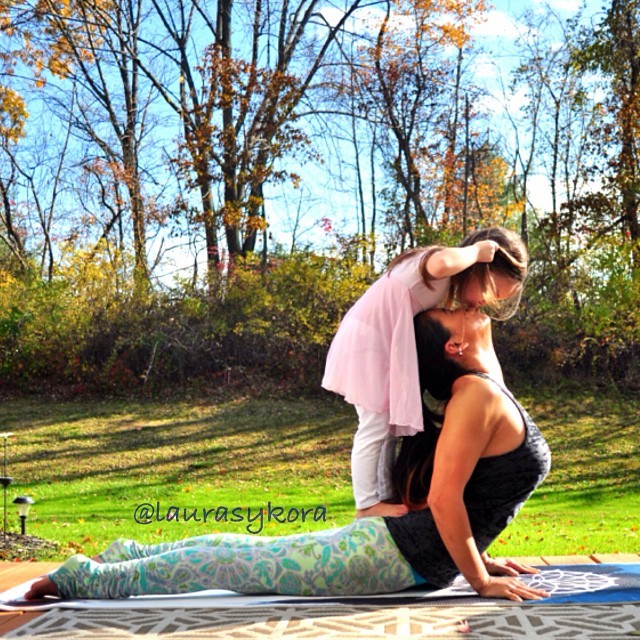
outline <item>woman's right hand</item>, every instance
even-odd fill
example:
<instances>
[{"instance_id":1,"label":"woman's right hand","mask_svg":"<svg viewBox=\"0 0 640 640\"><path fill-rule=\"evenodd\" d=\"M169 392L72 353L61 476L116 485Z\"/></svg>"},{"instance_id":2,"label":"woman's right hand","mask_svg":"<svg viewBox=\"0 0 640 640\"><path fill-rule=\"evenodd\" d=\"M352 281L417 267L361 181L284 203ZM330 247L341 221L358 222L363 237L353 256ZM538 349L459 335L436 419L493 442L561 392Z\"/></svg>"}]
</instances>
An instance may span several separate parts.
<instances>
[{"instance_id":1,"label":"woman's right hand","mask_svg":"<svg viewBox=\"0 0 640 640\"><path fill-rule=\"evenodd\" d=\"M527 585L519 578L511 577L499 577L491 576L486 584L476 590L482 597L491 598L502 598L520 602L524 600L539 600L543 598L549 597L549 593L543 590L534 588Z\"/></svg>"}]
</instances>

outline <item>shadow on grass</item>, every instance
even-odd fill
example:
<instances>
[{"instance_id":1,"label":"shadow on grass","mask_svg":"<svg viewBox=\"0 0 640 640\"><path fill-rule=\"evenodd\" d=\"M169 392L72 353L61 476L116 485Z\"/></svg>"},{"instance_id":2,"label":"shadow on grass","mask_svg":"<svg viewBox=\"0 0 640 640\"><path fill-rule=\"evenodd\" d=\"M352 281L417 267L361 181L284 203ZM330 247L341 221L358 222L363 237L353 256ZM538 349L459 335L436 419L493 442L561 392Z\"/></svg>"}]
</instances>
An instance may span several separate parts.
<instances>
[{"instance_id":1,"label":"shadow on grass","mask_svg":"<svg viewBox=\"0 0 640 640\"><path fill-rule=\"evenodd\" d=\"M338 476L348 483L349 455L356 423L354 410L336 398L309 399L234 399L210 405L204 400L167 403L112 401L48 403L42 400L17 400L4 402L4 429L16 432L16 440L9 445L10 474L32 483L55 479L61 483L87 479L103 480L128 476L132 482L155 473L166 485L183 481L231 482L237 479L299 477L308 478ZM639 449L637 434L638 403L586 393L564 398L541 394L539 400L533 397L531 413L550 443L553 454L552 472L540 491L552 494L580 494L593 502L620 493L638 492L640 488Z\"/></svg>"},{"instance_id":2,"label":"shadow on grass","mask_svg":"<svg viewBox=\"0 0 640 640\"><path fill-rule=\"evenodd\" d=\"M330 461L349 450L355 420L342 403L299 401L263 401L243 400L216 406L124 404L117 402L109 412L105 403L97 403L94 414L90 403L79 412L77 406L59 406L46 418L42 408L33 404L8 426L17 436L9 445L10 466L13 474L35 483L54 478L60 482L129 474L139 477L155 470L170 482L187 475L193 478L223 475L231 471L235 474L245 474L255 471L256 467L268 470L276 466L294 466L316 460L315 473L319 457Z\"/></svg>"}]
</instances>

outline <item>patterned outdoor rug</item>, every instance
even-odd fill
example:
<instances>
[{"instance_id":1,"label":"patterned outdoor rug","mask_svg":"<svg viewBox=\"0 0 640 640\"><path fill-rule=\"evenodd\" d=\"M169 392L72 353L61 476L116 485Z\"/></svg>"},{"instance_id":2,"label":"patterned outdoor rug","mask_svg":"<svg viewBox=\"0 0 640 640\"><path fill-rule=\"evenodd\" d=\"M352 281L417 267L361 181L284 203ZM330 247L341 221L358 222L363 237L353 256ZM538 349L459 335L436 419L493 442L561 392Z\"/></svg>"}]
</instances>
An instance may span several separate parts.
<instances>
[{"instance_id":1,"label":"patterned outdoor rug","mask_svg":"<svg viewBox=\"0 0 640 640\"><path fill-rule=\"evenodd\" d=\"M504 606L490 605L462 606L458 605L440 606L425 605L391 606L369 604L357 606L349 605L232 608L150 609L49 610L26 625L8 633L7 638L43 638L67 640L90 638L94 640L144 637L176 640L211 639L306 638L375 640L385 638L452 638L478 640L529 638L538 639L607 640L640 637L640 605L632 604L608 605L574 605Z\"/></svg>"},{"instance_id":2,"label":"patterned outdoor rug","mask_svg":"<svg viewBox=\"0 0 640 640\"><path fill-rule=\"evenodd\" d=\"M596 565L545 566L539 575L523 576L523 580L551 592L551 597L540 602L519 604L479 598L461 578L449 589L434 591L415 589L384 596L331 598L297 598L282 596L240 596L222 590L177 596L148 596L116 600L86 600L64 601L52 599L29 603L19 600L28 582L0 595L1 610L46 610L44 614L6 636L10 638L42 637L67 639L82 638L132 638L136 636L183 638L355 638L461 638L485 639L502 638L543 638L604 639L640 637L640 564Z\"/></svg>"}]
</instances>

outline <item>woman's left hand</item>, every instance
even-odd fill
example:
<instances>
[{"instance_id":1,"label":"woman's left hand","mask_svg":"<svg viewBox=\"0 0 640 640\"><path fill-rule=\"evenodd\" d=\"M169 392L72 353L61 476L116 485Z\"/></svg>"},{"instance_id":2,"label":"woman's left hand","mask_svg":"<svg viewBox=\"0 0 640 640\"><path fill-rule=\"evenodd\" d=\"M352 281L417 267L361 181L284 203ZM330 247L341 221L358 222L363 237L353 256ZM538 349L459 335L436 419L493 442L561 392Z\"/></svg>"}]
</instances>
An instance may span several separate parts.
<instances>
[{"instance_id":1,"label":"woman's left hand","mask_svg":"<svg viewBox=\"0 0 640 640\"><path fill-rule=\"evenodd\" d=\"M493 558L486 557L482 559L489 574L495 576L516 576L522 574L537 574L541 572L533 567L523 564L511 559Z\"/></svg>"}]
</instances>

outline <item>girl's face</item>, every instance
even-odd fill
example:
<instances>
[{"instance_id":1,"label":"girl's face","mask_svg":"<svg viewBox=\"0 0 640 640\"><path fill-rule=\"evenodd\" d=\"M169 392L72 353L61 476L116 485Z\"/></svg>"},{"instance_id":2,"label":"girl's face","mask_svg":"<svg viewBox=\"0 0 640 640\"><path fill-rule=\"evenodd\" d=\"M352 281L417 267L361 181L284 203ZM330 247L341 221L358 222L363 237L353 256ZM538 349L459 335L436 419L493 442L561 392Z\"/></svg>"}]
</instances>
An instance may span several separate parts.
<instances>
[{"instance_id":1,"label":"girl's face","mask_svg":"<svg viewBox=\"0 0 640 640\"><path fill-rule=\"evenodd\" d=\"M462 287L460 294L460 301L463 307L467 308L476 309L485 305L487 292L481 285L477 278L473 278ZM495 298L498 300L505 300L517 294L521 286L518 282L502 274L493 274L493 279L495 287Z\"/></svg>"}]
</instances>

